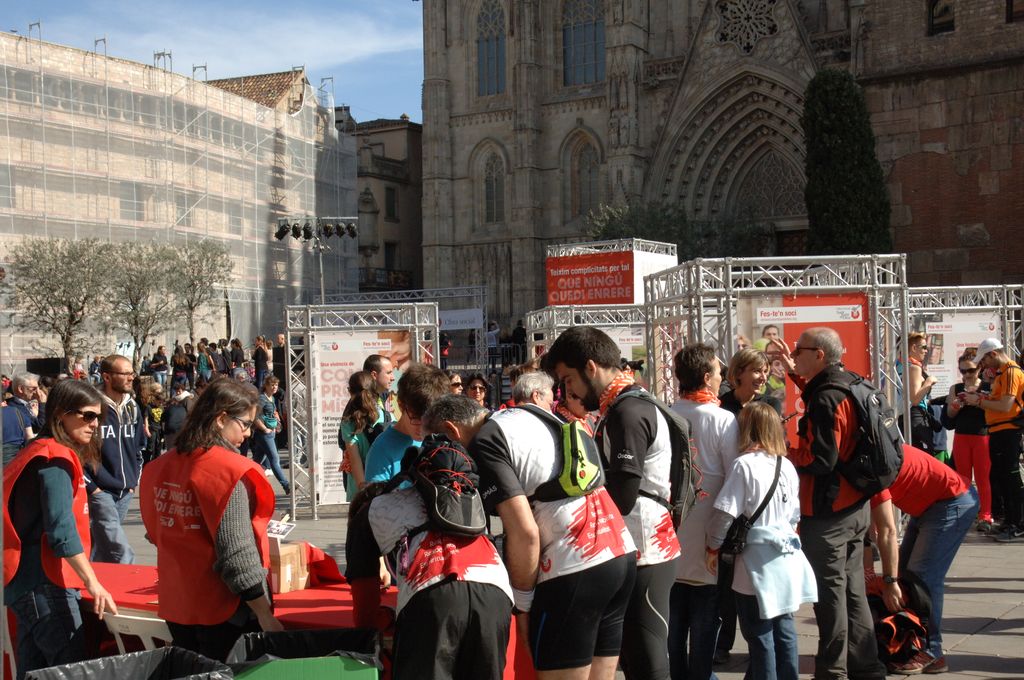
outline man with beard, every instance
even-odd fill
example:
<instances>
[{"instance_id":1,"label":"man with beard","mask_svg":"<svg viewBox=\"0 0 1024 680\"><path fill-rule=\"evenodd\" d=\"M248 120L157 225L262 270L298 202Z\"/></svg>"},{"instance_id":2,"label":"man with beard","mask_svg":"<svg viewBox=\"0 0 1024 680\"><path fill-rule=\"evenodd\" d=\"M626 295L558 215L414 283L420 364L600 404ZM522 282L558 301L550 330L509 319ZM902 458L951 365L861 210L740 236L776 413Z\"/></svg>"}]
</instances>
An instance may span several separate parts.
<instances>
[{"instance_id":1,"label":"man with beard","mask_svg":"<svg viewBox=\"0 0 1024 680\"><path fill-rule=\"evenodd\" d=\"M123 522L141 474L145 436L142 410L132 397L134 373L131 361L124 356L110 355L101 362L105 417L100 429L101 445L101 462L96 470L85 467L86 490L89 495L89 515L92 540L91 561L129 564L134 562L134 552L122 527Z\"/></svg>"},{"instance_id":2,"label":"man with beard","mask_svg":"<svg viewBox=\"0 0 1024 680\"><path fill-rule=\"evenodd\" d=\"M587 410L600 412L595 438L606 466L606 487L625 520L627 528L638 548L637 575L624 620L621 665L628 679L660 680L669 678L668 636L669 601L680 547L667 504L670 494L672 451L669 424L656 405L643 398L624 398L629 392L642 390L631 377L620 370L620 349L608 335L596 328L577 325L560 335L543 358L545 370L555 373L569 391L579 397Z\"/></svg>"}]
</instances>

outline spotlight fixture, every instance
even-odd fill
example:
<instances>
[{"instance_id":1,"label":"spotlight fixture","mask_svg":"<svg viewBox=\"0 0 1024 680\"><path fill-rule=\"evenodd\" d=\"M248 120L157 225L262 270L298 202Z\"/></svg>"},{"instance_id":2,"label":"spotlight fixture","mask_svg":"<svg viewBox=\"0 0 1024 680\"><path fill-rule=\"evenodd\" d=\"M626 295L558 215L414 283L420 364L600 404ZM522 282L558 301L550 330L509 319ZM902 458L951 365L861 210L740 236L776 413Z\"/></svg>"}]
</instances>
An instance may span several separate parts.
<instances>
[{"instance_id":1,"label":"spotlight fixture","mask_svg":"<svg viewBox=\"0 0 1024 680\"><path fill-rule=\"evenodd\" d=\"M357 227L355 223L348 223L345 228L348 236L352 238L356 238L358 234Z\"/></svg>"},{"instance_id":2,"label":"spotlight fixture","mask_svg":"<svg viewBox=\"0 0 1024 680\"><path fill-rule=\"evenodd\" d=\"M335 228L333 223L327 222L322 228L322 233L323 237L328 238L334 235Z\"/></svg>"},{"instance_id":3,"label":"spotlight fixture","mask_svg":"<svg viewBox=\"0 0 1024 680\"><path fill-rule=\"evenodd\" d=\"M311 224L307 221L302 228L302 232L303 240L307 241L312 239L314 235L313 230Z\"/></svg>"},{"instance_id":4,"label":"spotlight fixture","mask_svg":"<svg viewBox=\"0 0 1024 680\"><path fill-rule=\"evenodd\" d=\"M302 234L302 229L300 225L296 222L291 225L291 229L292 237L296 239L300 238Z\"/></svg>"},{"instance_id":5,"label":"spotlight fixture","mask_svg":"<svg viewBox=\"0 0 1024 680\"><path fill-rule=\"evenodd\" d=\"M280 240L284 239L289 232L290 231L290 227L286 219L284 220L278 220L278 225L277 229L274 234L275 239Z\"/></svg>"}]
</instances>

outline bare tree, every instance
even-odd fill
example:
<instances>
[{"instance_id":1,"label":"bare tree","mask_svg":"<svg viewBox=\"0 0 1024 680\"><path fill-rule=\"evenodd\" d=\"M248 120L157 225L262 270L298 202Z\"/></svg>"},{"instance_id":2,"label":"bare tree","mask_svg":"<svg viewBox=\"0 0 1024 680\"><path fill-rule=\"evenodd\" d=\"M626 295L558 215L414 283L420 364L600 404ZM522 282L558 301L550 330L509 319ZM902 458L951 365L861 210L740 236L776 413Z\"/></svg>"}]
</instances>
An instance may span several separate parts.
<instances>
[{"instance_id":1,"label":"bare tree","mask_svg":"<svg viewBox=\"0 0 1024 680\"><path fill-rule=\"evenodd\" d=\"M113 246L116 265L110 268L112 308L110 318L112 325L126 332L134 342L133 365L137 371L140 367L142 352L149 339L169 325L176 302L169 285L176 256L173 248L165 245L122 243Z\"/></svg>"},{"instance_id":2,"label":"bare tree","mask_svg":"<svg viewBox=\"0 0 1024 680\"><path fill-rule=\"evenodd\" d=\"M218 296L217 288L229 282L232 278L233 264L226 247L222 243L206 239L187 243L174 249L173 274L169 282L170 288L176 298L177 308L186 319L189 341L195 344L195 324L208 315L202 313L202 309L214 301Z\"/></svg>"},{"instance_id":3,"label":"bare tree","mask_svg":"<svg viewBox=\"0 0 1024 680\"><path fill-rule=\"evenodd\" d=\"M73 241L57 239L32 238L24 240L11 247L11 271L8 280L12 294L11 301L16 313L12 322L21 329L54 334L59 340L64 357L68 363L85 349L84 336L87 329L105 316L108 309L108 245L93 239Z\"/></svg>"}]
</instances>

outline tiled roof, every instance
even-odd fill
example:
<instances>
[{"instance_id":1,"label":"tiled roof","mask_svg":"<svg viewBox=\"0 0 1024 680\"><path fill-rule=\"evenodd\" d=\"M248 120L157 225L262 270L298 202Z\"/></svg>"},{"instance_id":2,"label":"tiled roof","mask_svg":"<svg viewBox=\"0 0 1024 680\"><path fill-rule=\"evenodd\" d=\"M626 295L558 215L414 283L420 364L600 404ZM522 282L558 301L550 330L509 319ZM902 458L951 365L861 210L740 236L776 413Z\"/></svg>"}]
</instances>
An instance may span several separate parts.
<instances>
[{"instance_id":1,"label":"tiled roof","mask_svg":"<svg viewBox=\"0 0 1024 680\"><path fill-rule=\"evenodd\" d=\"M249 99L269 108L276 108L281 100L291 92L293 84L297 78L304 78L304 70L291 70L283 72L248 76L208 81L208 84L229 92Z\"/></svg>"}]
</instances>

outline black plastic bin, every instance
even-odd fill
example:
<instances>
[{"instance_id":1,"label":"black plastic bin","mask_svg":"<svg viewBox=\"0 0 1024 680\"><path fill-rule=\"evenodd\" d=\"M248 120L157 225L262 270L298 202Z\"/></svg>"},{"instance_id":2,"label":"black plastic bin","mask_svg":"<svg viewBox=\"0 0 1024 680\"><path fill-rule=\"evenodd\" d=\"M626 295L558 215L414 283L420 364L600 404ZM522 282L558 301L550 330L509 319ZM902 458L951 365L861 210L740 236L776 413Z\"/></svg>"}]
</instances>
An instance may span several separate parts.
<instances>
[{"instance_id":1,"label":"black plastic bin","mask_svg":"<svg viewBox=\"0 0 1024 680\"><path fill-rule=\"evenodd\" d=\"M228 654L227 662L238 677L300 677L304 674L293 664L276 664L275 673L254 673L261 667L284 660L308 660L325 657L339 657L356 662L358 666L380 669L378 635L375 629L350 628L346 629L323 629L292 631L251 633L241 636ZM347 666L354 665L349 662L342 665ZM307 663L306 670L311 670Z\"/></svg>"},{"instance_id":2,"label":"black plastic bin","mask_svg":"<svg viewBox=\"0 0 1024 680\"><path fill-rule=\"evenodd\" d=\"M191 651L175 647L165 647L159 649L101 658L28 672L25 680L232 680L234 676L230 668L223 663L206 658Z\"/></svg>"}]
</instances>

